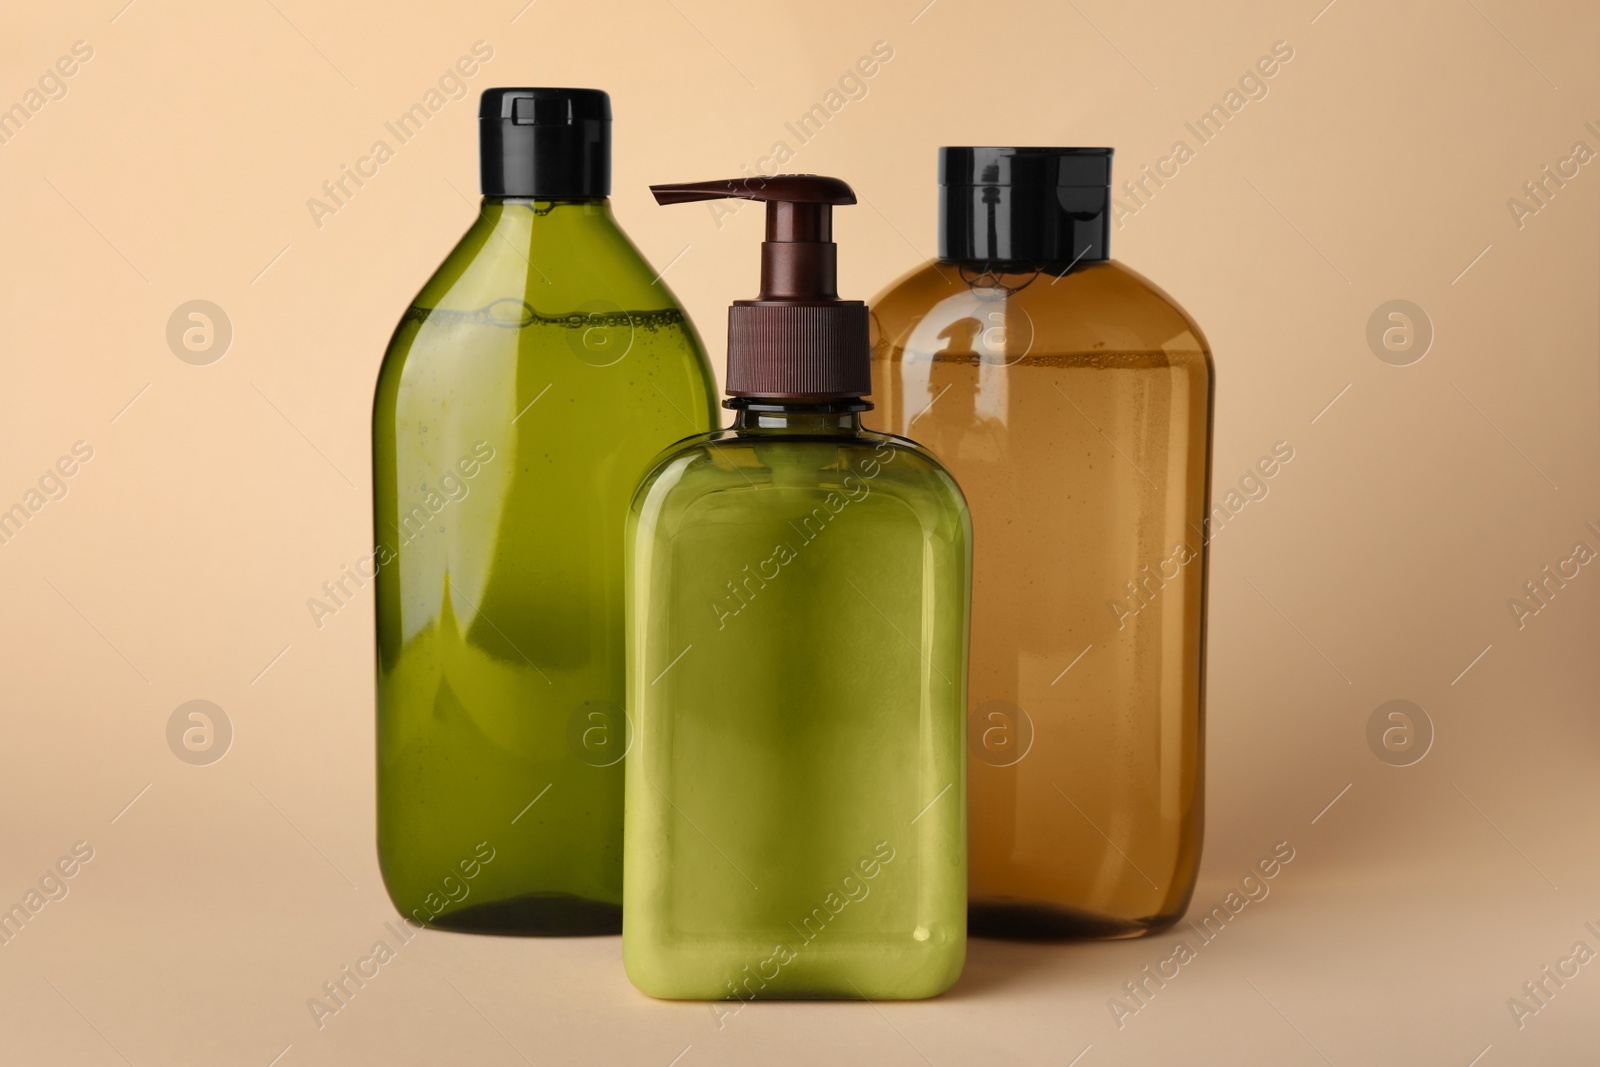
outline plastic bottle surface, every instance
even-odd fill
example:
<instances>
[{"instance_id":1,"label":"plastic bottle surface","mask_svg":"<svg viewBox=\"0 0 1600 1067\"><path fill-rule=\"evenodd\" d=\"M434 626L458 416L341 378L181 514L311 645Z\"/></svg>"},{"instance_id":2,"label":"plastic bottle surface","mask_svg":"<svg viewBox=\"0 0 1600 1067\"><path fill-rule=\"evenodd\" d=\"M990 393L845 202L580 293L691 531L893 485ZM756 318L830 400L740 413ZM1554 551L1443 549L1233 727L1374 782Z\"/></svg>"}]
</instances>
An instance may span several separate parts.
<instances>
[{"instance_id":1,"label":"plastic bottle surface","mask_svg":"<svg viewBox=\"0 0 1600 1067\"><path fill-rule=\"evenodd\" d=\"M533 934L617 932L621 928L623 764L630 733L624 709L623 531L631 492L661 447L715 425L711 374L698 339L677 303L615 223L603 195L554 199L489 195L478 219L407 311L386 353L373 407L375 534L378 543L377 616L378 851L386 888L402 915L430 925L461 930Z\"/></svg>"},{"instance_id":2,"label":"plastic bottle surface","mask_svg":"<svg viewBox=\"0 0 1600 1067\"><path fill-rule=\"evenodd\" d=\"M729 361L734 427L683 441L665 454L639 487L628 520L629 699L637 733L628 756L624 957L629 978L647 993L672 999L917 998L941 993L958 978L966 955L964 718L971 530L961 491L937 460L909 439L861 430L868 371L866 310L832 294L832 250L824 205L854 202L847 186L827 178L769 180L753 199L771 199L762 298L735 305Z\"/></svg>"},{"instance_id":3,"label":"plastic bottle surface","mask_svg":"<svg viewBox=\"0 0 1600 1067\"><path fill-rule=\"evenodd\" d=\"M1111 152L1103 149L945 149L943 258L916 268L874 299L874 428L914 435L950 469L967 494L976 538L969 703L971 931L1001 936L1113 938L1147 934L1174 923L1188 904L1199 865L1203 800L1203 670L1212 364L1205 340L1191 319L1161 289L1107 256L1106 197Z\"/></svg>"}]
</instances>

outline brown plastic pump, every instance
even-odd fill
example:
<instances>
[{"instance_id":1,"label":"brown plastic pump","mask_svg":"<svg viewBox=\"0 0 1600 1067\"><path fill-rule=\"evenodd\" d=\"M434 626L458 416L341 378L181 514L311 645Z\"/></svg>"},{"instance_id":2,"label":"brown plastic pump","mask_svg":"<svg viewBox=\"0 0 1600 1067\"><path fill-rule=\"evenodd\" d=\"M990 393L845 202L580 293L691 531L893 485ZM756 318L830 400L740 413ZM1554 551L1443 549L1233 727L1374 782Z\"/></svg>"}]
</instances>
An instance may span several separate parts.
<instances>
[{"instance_id":1,"label":"brown plastic pump","mask_svg":"<svg viewBox=\"0 0 1600 1067\"><path fill-rule=\"evenodd\" d=\"M738 398L823 402L861 398L871 391L869 314L863 301L838 299L837 290L837 246L831 238L832 207L857 203L851 187L837 178L809 175L780 176L651 186L658 203L663 205L731 198L761 201L767 204L766 233L762 248L760 297L733 302L729 310L727 393Z\"/></svg>"}]
</instances>

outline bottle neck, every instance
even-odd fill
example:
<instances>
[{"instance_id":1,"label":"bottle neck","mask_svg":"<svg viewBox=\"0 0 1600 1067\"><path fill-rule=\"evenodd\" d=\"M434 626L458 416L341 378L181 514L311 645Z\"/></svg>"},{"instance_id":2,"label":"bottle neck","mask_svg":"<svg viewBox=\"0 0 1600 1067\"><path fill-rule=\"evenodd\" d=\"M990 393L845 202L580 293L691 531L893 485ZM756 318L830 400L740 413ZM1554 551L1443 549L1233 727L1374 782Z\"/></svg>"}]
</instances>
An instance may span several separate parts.
<instances>
[{"instance_id":1,"label":"bottle neck","mask_svg":"<svg viewBox=\"0 0 1600 1067\"><path fill-rule=\"evenodd\" d=\"M732 429L741 436L791 436L846 437L859 435L862 430L860 415L866 404L854 402L826 404L804 404L780 401L754 401L744 398L737 398L726 403L736 411Z\"/></svg>"},{"instance_id":2,"label":"bottle neck","mask_svg":"<svg viewBox=\"0 0 1600 1067\"><path fill-rule=\"evenodd\" d=\"M486 196L482 198L480 211L482 222L497 230L514 229L520 231L535 230L554 234L600 228L609 229L615 226L609 200L603 197L575 199L540 199L517 197Z\"/></svg>"}]
</instances>

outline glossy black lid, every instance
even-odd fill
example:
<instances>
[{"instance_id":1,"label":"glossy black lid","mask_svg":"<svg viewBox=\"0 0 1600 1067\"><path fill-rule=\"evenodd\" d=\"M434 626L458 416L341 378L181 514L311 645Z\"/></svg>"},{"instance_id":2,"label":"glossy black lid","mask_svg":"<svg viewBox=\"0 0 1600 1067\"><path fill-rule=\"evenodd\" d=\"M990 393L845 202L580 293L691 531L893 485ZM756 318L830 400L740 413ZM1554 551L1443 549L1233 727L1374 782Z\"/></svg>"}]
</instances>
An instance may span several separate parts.
<instances>
[{"instance_id":1,"label":"glossy black lid","mask_svg":"<svg viewBox=\"0 0 1600 1067\"><path fill-rule=\"evenodd\" d=\"M1108 259L1112 148L952 146L939 149L940 216L939 256L951 260L1026 264L1035 266L1077 264Z\"/></svg>"},{"instance_id":2,"label":"glossy black lid","mask_svg":"<svg viewBox=\"0 0 1600 1067\"><path fill-rule=\"evenodd\" d=\"M611 113L609 95L600 90L569 88L490 88L482 93L479 112L481 188L485 196L533 197L559 199L604 197L610 195L611 145Z\"/></svg>"}]
</instances>

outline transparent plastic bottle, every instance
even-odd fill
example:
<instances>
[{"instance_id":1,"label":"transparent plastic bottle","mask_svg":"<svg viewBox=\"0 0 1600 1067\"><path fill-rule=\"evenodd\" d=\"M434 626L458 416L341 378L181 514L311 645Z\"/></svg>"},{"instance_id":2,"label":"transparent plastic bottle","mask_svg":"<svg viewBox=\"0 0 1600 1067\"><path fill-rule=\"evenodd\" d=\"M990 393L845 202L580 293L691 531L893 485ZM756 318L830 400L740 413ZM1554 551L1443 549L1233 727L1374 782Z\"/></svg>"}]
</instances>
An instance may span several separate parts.
<instances>
[{"instance_id":1,"label":"transparent plastic bottle","mask_svg":"<svg viewBox=\"0 0 1600 1067\"><path fill-rule=\"evenodd\" d=\"M976 535L970 706L970 924L974 934L1103 938L1139 936L1172 924L1185 910L1197 875L1202 835L1205 588L1213 371L1208 347L1196 324L1160 288L1108 257L1110 149L959 148L941 151L942 255L895 282L873 301L875 402L869 425L914 436L946 464L967 492Z\"/></svg>"},{"instance_id":2,"label":"transparent plastic bottle","mask_svg":"<svg viewBox=\"0 0 1600 1067\"><path fill-rule=\"evenodd\" d=\"M697 336L671 294L615 223L609 205L609 104L596 90L491 90L483 95L484 197L480 216L406 312L384 358L374 405L374 485L377 550L377 821L379 860L388 893L402 915L439 928L518 934L616 933L621 929L623 760L629 732L624 707L623 529L631 492L657 453L673 440L714 426L714 380Z\"/></svg>"},{"instance_id":3,"label":"transparent plastic bottle","mask_svg":"<svg viewBox=\"0 0 1600 1067\"><path fill-rule=\"evenodd\" d=\"M624 957L630 980L653 996L690 999L917 998L941 993L958 978L965 956L965 774L964 723L971 529L960 490L940 464L909 439L861 430L869 375L865 306L836 299L827 210L855 199L843 182L813 176L770 179L753 190L725 183L657 189L663 202L737 195L770 201L762 299L736 304L730 320L729 388L733 427L685 440L666 452L637 490L628 521L629 692L636 733L628 756Z\"/></svg>"}]
</instances>

